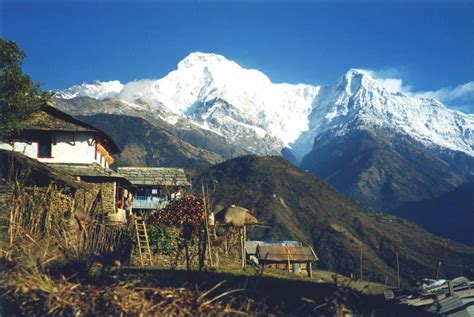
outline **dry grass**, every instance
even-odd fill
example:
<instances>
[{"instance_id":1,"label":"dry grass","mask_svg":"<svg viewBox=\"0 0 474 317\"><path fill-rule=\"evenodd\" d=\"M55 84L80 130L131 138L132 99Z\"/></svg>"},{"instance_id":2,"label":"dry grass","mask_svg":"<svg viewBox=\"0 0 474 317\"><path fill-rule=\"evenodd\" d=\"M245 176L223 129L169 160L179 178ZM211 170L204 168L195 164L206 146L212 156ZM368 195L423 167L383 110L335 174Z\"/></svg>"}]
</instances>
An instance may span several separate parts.
<instances>
[{"instance_id":1,"label":"dry grass","mask_svg":"<svg viewBox=\"0 0 474 317\"><path fill-rule=\"evenodd\" d=\"M73 208L73 201L70 196L52 185L46 188L27 188L17 181L12 184L11 196L7 198L8 203L5 210L1 215L2 232L0 262L0 314L15 315L140 315L159 315L188 316L216 314L220 315L237 314L251 315L270 312L264 302L259 303L241 294L240 290L219 290L219 285L203 290L190 287L166 287L139 277L127 278L120 278L107 275L102 265L96 274L90 275L98 254L112 254L124 249L124 245L133 241L129 235L128 229L96 223L88 223L81 228L72 215L68 215L63 212ZM78 233L70 228L75 225L79 228ZM70 275L65 277L67 271Z\"/></svg>"},{"instance_id":2,"label":"dry grass","mask_svg":"<svg viewBox=\"0 0 474 317\"><path fill-rule=\"evenodd\" d=\"M217 271L220 272L238 275L251 276L258 274L260 274L265 277L270 277L282 279L302 281L311 282L317 284L333 284L339 287L348 288L366 295L381 295L387 288L385 285L368 281L355 280L343 275L328 271L313 269L313 277L306 276L306 272L297 275L282 269L266 268L261 272L259 267L248 265L245 271L242 271L239 260L239 255L234 252L226 256L221 252L219 252L220 265Z\"/></svg>"},{"instance_id":3,"label":"dry grass","mask_svg":"<svg viewBox=\"0 0 474 317\"><path fill-rule=\"evenodd\" d=\"M96 259L96 253L105 254L122 248L120 241L132 241L125 231L115 227L90 224L82 234L83 239L74 239L70 231L70 222L58 205L49 203L53 200L67 195L51 186L32 195L19 186L13 192L12 203L7 206L9 210L8 217L2 223L8 223L8 234L0 256L0 313L8 315L78 315L155 315L178 316L213 315L284 315L288 314L305 315L340 315L349 309L357 310L361 297L350 288L350 283L341 288L337 278L334 284L324 283L323 274L317 274L311 285L305 283L308 279L288 274L282 271L270 270L261 271L249 269L242 274L235 259L225 258L221 253L221 264L224 274L214 274L212 284L192 283L185 285L165 285L158 279L140 274L124 275L114 275L102 265L92 277L89 269ZM265 283L276 286L268 294L256 287ZM225 273L232 273L233 283L223 281ZM320 288L312 286L318 277L323 280ZM298 292L298 287L304 284L306 293ZM371 308L362 308L370 312ZM317 289L319 294L312 294ZM250 286L251 277L254 283Z\"/></svg>"},{"instance_id":4,"label":"dry grass","mask_svg":"<svg viewBox=\"0 0 474 317\"><path fill-rule=\"evenodd\" d=\"M6 307L8 313L24 315L152 315L189 316L215 314L222 315L237 313L247 315L264 314L270 312L265 302L259 303L247 297L238 295L238 290L215 293L219 285L206 291L181 287L162 287L140 279L129 279L112 281L104 284L93 284L68 280L64 278L54 279L36 269L30 271L20 270L1 271L0 280L5 284L0 288L3 292L3 300L10 305Z\"/></svg>"}]
</instances>

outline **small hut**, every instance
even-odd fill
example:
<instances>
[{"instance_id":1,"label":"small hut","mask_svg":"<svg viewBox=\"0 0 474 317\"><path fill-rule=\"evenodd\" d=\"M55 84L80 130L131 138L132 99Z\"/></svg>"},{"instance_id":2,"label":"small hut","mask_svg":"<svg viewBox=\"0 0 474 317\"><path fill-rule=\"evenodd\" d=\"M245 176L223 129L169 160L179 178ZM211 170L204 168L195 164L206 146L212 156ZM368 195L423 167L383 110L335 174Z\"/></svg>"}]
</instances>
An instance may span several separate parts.
<instances>
[{"instance_id":1,"label":"small hut","mask_svg":"<svg viewBox=\"0 0 474 317\"><path fill-rule=\"evenodd\" d=\"M307 270L308 276L312 277L312 262L319 261L313 249L309 246L296 246L278 245L258 245L257 247L256 256L260 265L282 269L283 267L289 271L292 269L295 274L299 274L303 270Z\"/></svg>"},{"instance_id":2,"label":"small hut","mask_svg":"<svg viewBox=\"0 0 474 317\"><path fill-rule=\"evenodd\" d=\"M257 252L257 248L260 244L260 246L266 245L265 246L271 245L292 246L302 246L302 243L300 241L292 240L283 240L261 241L257 241L253 240L255 241L246 241L245 244L245 250L247 261L251 261L258 264L258 261L256 256Z\"/></svg>"},{"instance_id":3,"label":"small hut","mask_svg":"<svg viewBox=\"0 0 474 317\"><path fill-rule=\"evenodd\" d=\"M246 226L251 225L257 225L259 222L251 213L248 209L234 205L231 205L218 212L215 218L221 225L226 226L233 228L238 228L239 232L239 239L241 263L242 268L245 269L246 265L245 245L246 237ZM230 246L229 239L229 233L227 236L225 249L227 254Z\"/></svg>"}]
</instances>

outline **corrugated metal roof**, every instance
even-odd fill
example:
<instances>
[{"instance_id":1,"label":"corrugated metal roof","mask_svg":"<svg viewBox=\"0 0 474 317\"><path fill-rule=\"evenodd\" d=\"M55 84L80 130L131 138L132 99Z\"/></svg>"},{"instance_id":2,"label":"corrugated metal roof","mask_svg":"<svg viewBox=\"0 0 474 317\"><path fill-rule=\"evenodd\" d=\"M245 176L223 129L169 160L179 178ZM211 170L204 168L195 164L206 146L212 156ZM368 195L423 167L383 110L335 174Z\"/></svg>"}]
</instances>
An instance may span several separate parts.
<instances>
[{"instance_id":1,"label":"corrugated metal roof","mask_svg":"<svg viewBox=\"0 0 474 317\"><path fill-rule=\"evenodd\" d=\"M132 184L137 185L144 185L175 186L190 186L183 168L178 168L152 167L119 167L117 170L120 174L127 178Z\"/></svg>"},{"instance_id":2,"label":"corrugated metal roof","mask_svg":"<svg viewBox=\"0 0 474 317\"><path fill-rule=\"evenodd\" d=\"M257 248L256 255L259 261L264 261L285 262L289 259L293 262L317 261L318 258L311 247L307 246L297 246L275 245L258 245Z\"/></svg>"},{"instance_id":3,"label":"corrugated metal roof","mask_svg":"<svg viewBox=\"0 0 474 317\"><path fill-rule=\"evenodd\" d=\"M451 311L461 308L465 305L464 304L460 297L456 296L451 296L439 301L439 304L440 308L438 312L440 314L444 314Z\"/></svg>"},{"instance_id":4,"label":"corrugated metal roof","mask_svg":"<svg viewBox=\"0 0 474 317\"><path fill-rule=\"evenodd\" d=\"M453 317L474 317L474 298L461 298L458 296L453 296L442 300L439 302L440 310L436 313L440 314Z\"/></svg>"},{"instance_id":5,"label":"corrugated metal roof","mask_svg":"<svg viewBox=\"0 0 474 317\"><path fill-rule=\"evenodd\" d=\"M246 241L245 243L245 247L247 254L251 254L254 255L256 254L257 246L260 245L264 246L275 245L279 245L294 246L299 247L297 246L302 246L302 243L298 241L288 240L281 240L277 241Z\"/></svg>"}]
</instances>

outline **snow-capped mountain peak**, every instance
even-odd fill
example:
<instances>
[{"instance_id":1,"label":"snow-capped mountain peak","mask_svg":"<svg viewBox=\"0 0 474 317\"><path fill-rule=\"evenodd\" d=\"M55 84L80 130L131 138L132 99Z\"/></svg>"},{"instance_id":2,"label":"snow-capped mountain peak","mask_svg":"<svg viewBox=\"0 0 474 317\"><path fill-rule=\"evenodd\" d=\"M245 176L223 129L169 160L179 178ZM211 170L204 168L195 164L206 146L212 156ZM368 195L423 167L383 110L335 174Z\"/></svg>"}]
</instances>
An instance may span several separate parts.
<instances>
[{"instance_id":1,"label":"snow-capped mountain peak","mask_svg":"<svg viewBox=\"0 0 474 317\"><path fill-rule=\"evenodd\" d=\"M144 79L122 84L118 81L85 83L58 93L59 97L64 99L85 96L97 99L115 98L136 109L158 116L172 124L182 121L219 134L231 143L258 154L277 154L285 147L291 147L295 156L300 159L312 149L315 138L328 132L338 136L347 133L353 129L363 129L386 128L408 136L427 145L462 152L474 156L474 116L448 109L434 99L415 97L387 90L381 82L371 76L371 72L360 69L350 69L332 85L321 87L302 84L275 84L263 73L254 69L247 69L221 55L195 51L178 63L177 68L161 79Z\"/></svg>"},{"instance_id":2,"label":"snow-capped mountain peak","mask_svg":"<svg viewBox=\"0 0 474 317\"><path fill-rule=\"evenodd\" d=\"M95 81L91 84L87 83L83 83L79 85L75 85L65 90L55 92L59 98L65 99L69 99L77 97L83 97L85 96L96 99L101 100L108 98L114 98L120 93L124 86L120 81L116 80L105 82Z\"/></svg>"},{"instance_id":3,"label":"snow-capped mountain peak","mask_svg":"<svg viewBox=\"0 0 474 317\"><path fill-rule=\"evenodd\" d=\"M320 94L316 97L310 117L310 128L302 134L292 146L295 157L301 159L312 148L315 138L328 132L336 136L347 134L355 129L376 131L382 129L406 135L428 147L439 148L463 152L474 157L474 116L449 109L435 99L414 97L398 92L390 92L366 71L357 69L350 69L347 73L339 78L334 85L323 87Z\"/></svg>"},{"instance_id":4,"label":"snow-capped mountain peak","mask_svg":"<svg viewBox=\"0 0 474 317\"><path fill-rule=\"evenodd\" d=\"M232 62L228 60L223 56L218 54L198 52L194 52L192 53L191 53L186 57L178 63L178 69L181 68L189 68L193 67L198 64L203 64L207 65L222 62L228 63Z\"/></svg>"},{"instance_id":5,"label":"snow-capped mountain peak","mask_svg":"<svg viewBox=\"0 0 474 317\"><path fill-rule=\"evenodd\" d=\"M175 123L178 117L189 119L202 128L213 131L235 142L255 142L255 139L266 139L273 144L270 153L275 154L283 147L294 141L304 129L308 129L308 115L311 110L311 103L320 88L308 85L275 84L264 74L257 70L244 68L220 55L203 53L192 53L180 62L176 69L160 80L142 80L126 84L118 97L130 103L145 103L172 115L168 118L170 123ZM261 147L252 149L262 154L269 152L265 149L262 153Z\"/></svg>"},{"instance_id":6,"label":"snow-capped mountain peak","mask_svg":"<svg viewBox=\"0 0 474 317\"><path fill-rule=\"evenodd\" d=\"M377 80L373 78L369 72L365 70L352 68L348 70L345 74L338 79L335 85L344 91L348 95L354 95L360 90L368 90L375 91L382 94L386 92L384 87Z\"/></svg>"}]
</instances>

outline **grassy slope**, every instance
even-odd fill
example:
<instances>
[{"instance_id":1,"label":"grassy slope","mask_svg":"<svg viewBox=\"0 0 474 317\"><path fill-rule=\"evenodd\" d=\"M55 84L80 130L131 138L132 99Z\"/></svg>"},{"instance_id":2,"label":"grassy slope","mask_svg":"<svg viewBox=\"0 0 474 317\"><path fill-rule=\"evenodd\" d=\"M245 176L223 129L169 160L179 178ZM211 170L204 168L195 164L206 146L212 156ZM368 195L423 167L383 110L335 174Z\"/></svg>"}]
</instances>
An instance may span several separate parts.
<instances>
[{"instance_id":1,"label":"grassy slope","mask_svg":"<svg viewBox=\"0 0 474 317\"><path fill-rule=\"evenodd\" d=\"M201 171L201 179L217 184L213 197L214 204L235 204L252 209L260 221L272 224L272 229L252 229L249 234L251 238L262 239L297 239L313 245L320 259L318 267L347 275L358 272L360 253L362 249L364 277L372 280L384 281L387 275L392 286L396 277L396 251L399 255L401 275L405 281L412 282L423 277L433 277L438 261L443 263L443 275L451 277L463 274L472 277L474 265L474 249L457 243L434 236L411 222L379 214L344 197L326 183L318 180L310 174L296 168L280 157L267 157L245 156L222 163Z\"/></svg>"}]
</instances>

